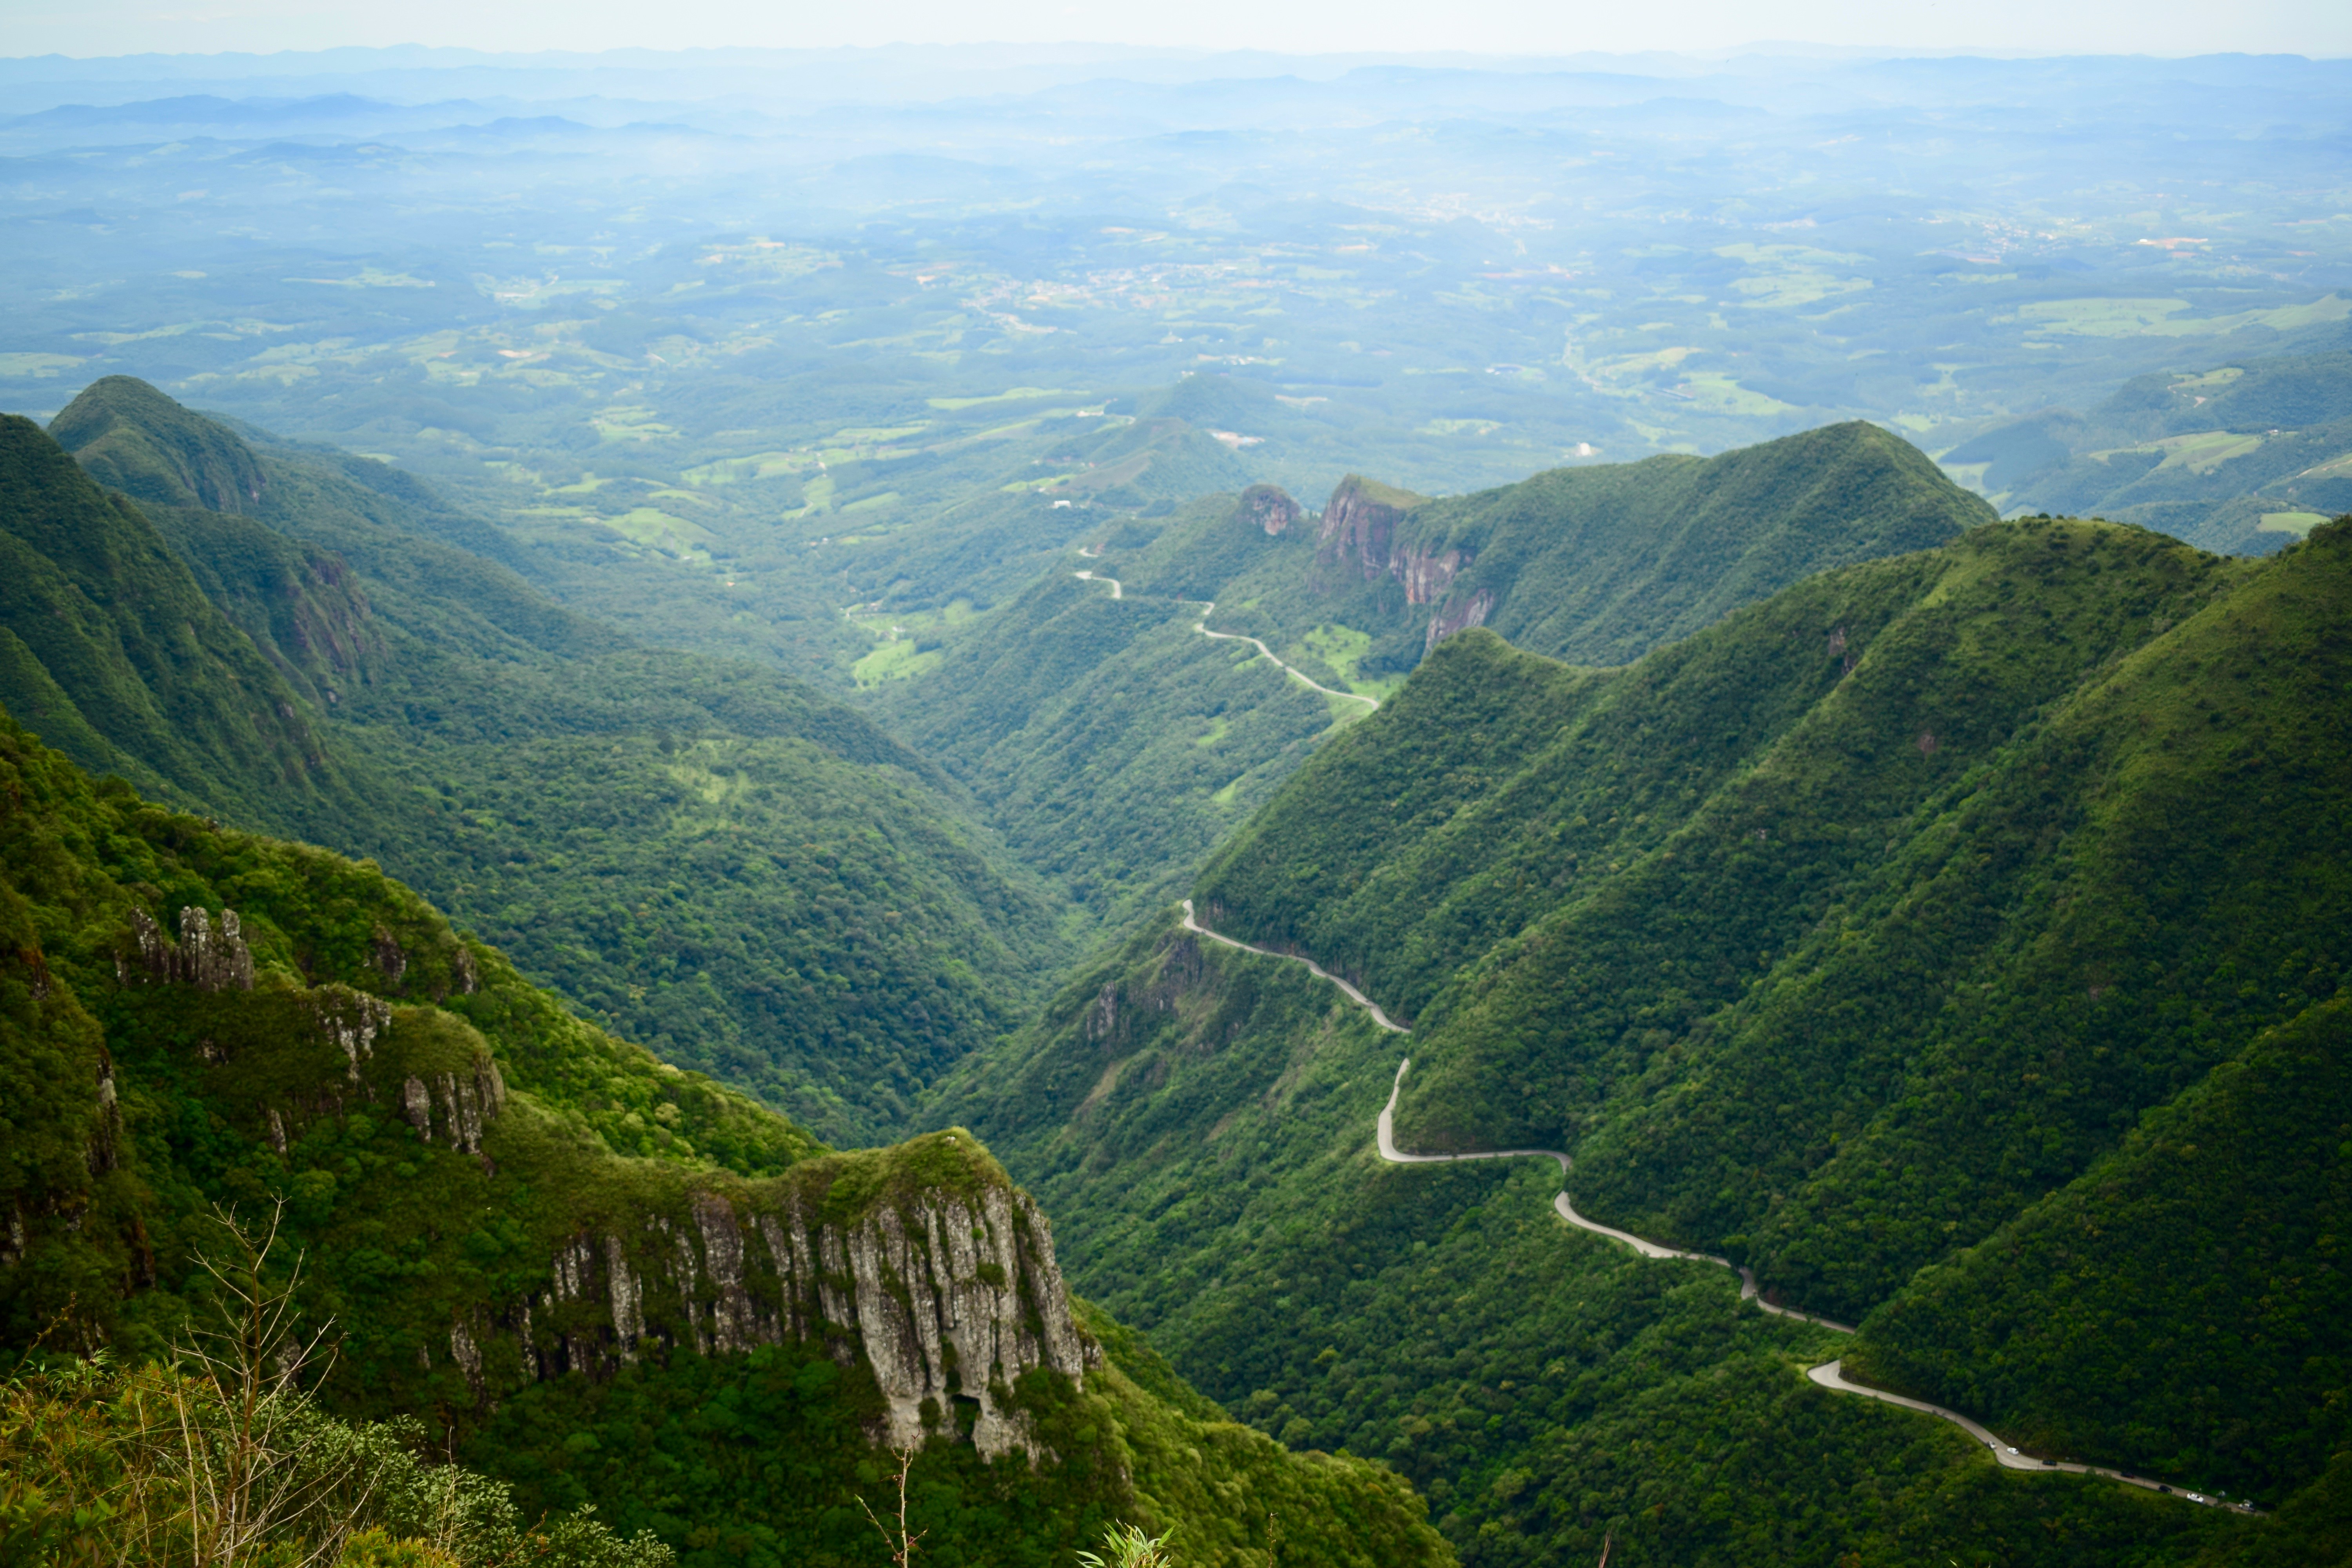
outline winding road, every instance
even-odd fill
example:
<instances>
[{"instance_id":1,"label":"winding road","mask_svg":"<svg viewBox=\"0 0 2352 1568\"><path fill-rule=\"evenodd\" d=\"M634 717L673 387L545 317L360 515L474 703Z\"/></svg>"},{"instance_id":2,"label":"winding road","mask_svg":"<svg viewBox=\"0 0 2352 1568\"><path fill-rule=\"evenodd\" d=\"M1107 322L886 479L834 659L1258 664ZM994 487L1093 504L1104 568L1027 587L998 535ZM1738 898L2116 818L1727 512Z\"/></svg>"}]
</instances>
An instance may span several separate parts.
<instances>
[{"instance_id":1,"label":"winding road","mask_svg":"<svg viewBox=\"0 0 2352 1568\"><path fill-rule=\"evenodd\" d=\"M1572 1161L1564 1152L1531 1148L1449 1154L1405 1153L1395 1147L1392 1131L1393 1115L1412 1058L1401 1059L1389 1099L1376 1121L1376 1147L1382 1161L1403 1164L1538 1157L1558 1162L1564 1188L1553 1200L1554 1210L1572 1226L1625 1244L1648 1259L1686 1259L1736 1269L1741 1279L1740 1300L1754 1300L1761 1310L1843 1333L1856 1332L1852 1326L1773 1304L1761 1297L1753 1271L1717 1256L1675 1249L1592 1221L1576 1212L1564 1187ZM1806 1374L1811 1383L1832 1391L1874 1399L1948 1421L1985 1447L1998 1465L2010 1469L2095 1475L2202 1504L2249 1513L2257 1512L2248 1504L2227 1504L2213 1497L2110 1468L2044 1459L2020 1452L1979 1423L1955 1411L1851 1381L1843 1375L1842 1358L1810 1368ZM1334 984L1385 1031L1410 1035L1357 988L1303 956L1277 952L1228 937L1199 923L1191 899L1181 900L1183 929L1237 950L1302 964L1312 973Z\"/></svg>"},{"instance_id":2,"label":"winding road","mask_svg":"<svg viewBox=\"0 0 2352 1568\"><path fill-rule=\"evenodd\" d=\"M1214 601L1187 601L1179 599L1178 604L1199 604L1202 607L1202 617L1196 621L1193 629L1206 637L1218 640L1235 640L1250 644L1258 653L1302 684L1329 698L1364 704L1368 712L1380 707L1378 700L1352 692L1335 690L1318 682L1282 660L1262 641L1253 637L1213 631L1205 626L1206 617L1214 611ZM1117 579L1088 570L1081 570L1073 574L1077 580L1108 584L1114 601L1123 599L1123 584ZM1083 548L1078 552L1082 557L1094 558ZM1356 999L1369 1006L1372 1005L1359 995Z\"/></svg>"}]
</instances>

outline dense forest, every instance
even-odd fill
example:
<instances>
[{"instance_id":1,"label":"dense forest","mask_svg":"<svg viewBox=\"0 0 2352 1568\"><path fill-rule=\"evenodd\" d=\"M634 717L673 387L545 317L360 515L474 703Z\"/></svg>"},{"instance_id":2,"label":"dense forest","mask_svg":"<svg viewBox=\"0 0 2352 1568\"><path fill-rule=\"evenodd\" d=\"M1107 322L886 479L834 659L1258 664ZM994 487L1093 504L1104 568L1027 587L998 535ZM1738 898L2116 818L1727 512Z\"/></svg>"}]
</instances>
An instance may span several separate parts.
<instances>
[{"instance_id":1,"label":"dense forest","mask_svg":"<svg viewBox=\"0 0 2352 1568\"><path fill-rule=\"evenodd\" d=\"M95 475L126 487L108 495L52 439L19 419L5 429L7 545L17 562L5 699L14 713L84 763L225 819L374 857L612 1027L762 1095L834 1137L880 1135L945 1066L1011 1026L1040 968L1060 950L1040 880L1012 863L929 765L840 703L755 666L645 649L555 604L500 561L495 531L438 509L428 490L382 465L259 447L134 381L94 384L56 423Z\"/></svg>"},{"instance_id":2,"label":"dense forest","mask_svg":"<svg viewBox=\"0 0 2352 1568\"><path fill-rule=\"evenodd\" d=\"M524 1520L591 1503L621 1536L647 1531L686 1563L884 1562L857 1498L888 1501L868 1432L922 1391L910 1512L939 1562L1055 1563L1115 1517L1183 1529L1199 1561L1229 1561L1275 1518L1303 1561L1432 1561L1437 1549L1407 1490L1362 1462L1293 1458L1189 1393L1129 1334L1064 1297L1045 1220L967 1133L842 1156L749 1100L585 1024L373 865L229 830L148 804L119 782L97 784L11 724L0 730L0 866L5 866L5 1204L14 1218L0 1298L16 1370L63 1380L50 1402L104 1432L114 1391L71 1384L77 1354L152 1359L238 1300L239 1279L336 1345L307 1392L325 1420L395 1422L370 1439L422 1457L454 1454L509 1493ZM19 1540L74 1531L124 1499L85 1470L11 1497L5 1527ZM221 1216L278 1216L275 1255L242 1244ZM918 1340L944 1331L964 1356L926 1372ZM43 1407L17 1406L0 1440L21 1446ZM869 1248L892 1237L897 1309ZM929 1286L961 1293L940 1329ZM942 1240L942 1215L973 1237Z\"/></svg>"},{"instance_id":3,"label":"dense forest","mask_svg":"<svg viewBox=\"0 0 2352 1568\"><path fill-rule=\"evenodd\" d=\"M2315 1519L2335 1505L2331 1226L2341 1134L2327 1069L2349 955L2326 945L2346 918L2342 617L2352 582L2352 524L2329 525L2263 564L2226 560L2130 526L2032 519L1974 530L1943 549L1822 574L1622 669L1562 667L1475 631L1447 639L1392 700L1328 743L1201 873L1193 897L1214 930L1320 960L1413 1026L1400 1042L1297 966L1200 943L1163 923L1067 989L1037 1025L951 1082L939 1110L980 1129L1065 1214L1076 1279L1160 1339L1179 1368L1274 1432L1390 1455L1427 1488L1450 1539L1476 1562L1541 1561L1661 1479L1621 1467L1610 1433L1718 1458L1726 1489L1651 1494L1699 1535L1644 1534L1642 1560L1715 1561L1774 1542L1737 1524L1744 1484L1770 1498L1755 1528L1809 1519L1792 1482L1734 1483L1719 1462L1759 1463L1778 1402L1833 1400L1792 1381L1809 1356L1972 1413L2042 1453L2125 1466ZM1977 1480L1948 1492L1918 1458L1872 1468L1924 1488L1880 1516L1844 1506L1824 1471L1821 1531L1771 1549L1899 1556L1948 1498L1955 1539L2011 1540L1986 1498L2041 1498L2053 1550L2177 1561L2258 1550L2093 1482ZM1641 1263L1543 1215L1538 1174L1374 1165L1368 1128L1409 1049L1397 1140L1407 1149L1570 1148L1579 1209L1609 1224L1752 1266L1769 1298L1863 1323L1858 1342L1739 1310L1730 1277L1697 1265ZM1680 1343L1650 1307L1622 1321L1601 1277L1612 1269L1706 1307L1720 1327L1789 1345L1739 1420L1703 1436L1662 1370L1611 1385L1619 1347ZM1838 1426L1904 1419L1846 1399L1811 1417ZM1471 1284L1536 1247L1556 1259L1488 1288ZM1522 1360L1477 1360L1523 1333ZM1461 1244L1501 1222L1525 1238Z\"/></svg>"},{"instance_id":4,"label":"dense forest","mask_svg":"<svg viewBox=\"0 0 2352 1568\"><path fill-rule=\"evenodd\" d=\"M1715 458L1554 469L1517 485L1435 501L1357 477L1341 483L1318 518L1271 484L1108 521L1020 594L981 615L929 621L877 679L874 711L971 789L991 822L1024 862L1062 879L1087 910L1117 931L1166 898L1322 741L1370 710L1444 635L1490 623L1521 647L1579 663L1622 663L1824 568L1943 543L1990 513L1906 442L1870 426L1849 424ZM1320 695L1268 663L1238 636L1259 637L1297 675L1365 701Z\"/></svg>"},{"instance_id":5,"label":"dense forest","mask_svg":"<svg viewBox=\"0 0 2352 1568\"><path fill-rule=\"evenodd\" d=\"M204 1521L147 1413L179 1410L235 1448L234 1404L184 1347L247 1298L275 1301L332 1356L281 1354L275 1434L317 1510L280 1521L278 1545L364 1564L881 1563L898 1496L941 1563L1064 1563L1118 1521L1177 1531L1187 1563L1967 1562L2319 1564L2352 1544L2336 1248L2346 1202L2347 701L2352 522L2299 524L2266 559L2222 555L2129 521L1992 515L1913 446L1843 423L1719 456L1562 468L1473 495L1430 498L1356 475L1314 513L1238 459L1250 396L1201 377L1073 424L1027 474L885 541L888 584L824 636L878 638L835 695L749 660L659 648L583 612L582 577L390 465L200 414L124 377L95 382L50 425L0 421L0 879L5 1362L0 1548L198 1554ZM1565 1150L1584 1215L1748 1270L1767 1301L1859 1323L1859 1332L1762 1310L1715 1261L1650 1258L1554 1217L1554 1163L1387 1164L1370 1135L1406 1057L1395 1134L1408 1151ZM2099 419L2249 421L2326 395L2289 363L2129 394ZM1956 1426L1808 1381L1832 1359L1855 1379L1969 1414L2027 1451L2161 1477L2176 1493L1995 1468ZM940 409L974 441L1055 392ZM1286 953L1314 959L1409 1027L1394 1034Z\"/></svg>"}]
</instances>

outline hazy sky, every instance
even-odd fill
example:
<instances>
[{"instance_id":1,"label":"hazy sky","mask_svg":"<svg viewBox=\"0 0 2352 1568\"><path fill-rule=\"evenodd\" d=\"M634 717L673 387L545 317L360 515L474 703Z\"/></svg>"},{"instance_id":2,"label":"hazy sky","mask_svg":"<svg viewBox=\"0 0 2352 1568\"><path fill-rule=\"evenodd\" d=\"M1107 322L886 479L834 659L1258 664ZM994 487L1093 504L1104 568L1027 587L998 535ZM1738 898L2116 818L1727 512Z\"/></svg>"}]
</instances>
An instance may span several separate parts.
<instances>
[{"instance_id":1,"label":"hazy sky","mask_svg":"<svg viewBox=\"0 0 2352 1568\"><path fill-rule=\"evenodd\" d=\"M2352 0L1192 0L1176 6L1088 0L0 0L0 55L255 51L415 43L510 50L718 46L821 47L898 42L1084 41L1290 51L1433 50L1554 54L1587 50L1715 50L1771 39L1862 47L2041 53L2287 52L2318 56L2352 55Z\"/></svg>"}]
</instances>

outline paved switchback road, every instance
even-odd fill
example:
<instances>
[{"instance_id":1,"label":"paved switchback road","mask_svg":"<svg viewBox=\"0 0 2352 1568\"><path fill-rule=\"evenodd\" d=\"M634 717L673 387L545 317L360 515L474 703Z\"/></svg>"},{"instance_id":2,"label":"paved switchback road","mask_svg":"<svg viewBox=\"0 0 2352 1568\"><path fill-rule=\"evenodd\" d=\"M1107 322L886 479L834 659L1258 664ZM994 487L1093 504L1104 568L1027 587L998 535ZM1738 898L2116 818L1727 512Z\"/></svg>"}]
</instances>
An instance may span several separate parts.
<instances>
[{"instance_id":1,"label":"paved switchback road","mask_svg":"<svg viewBox=\"0 0 2352 1568\"><path fill-rule=\"evenodd\" d=\"M1292 679L1328 698L1363 704L1367 711L1378 709L1378 700L1352 692L1335 690L1318 682L1276 657L1264 641L1249 636L1215 631L1206 627L1206 617L1214 611L1214 601L1175 601L1180 604L1200 604L1202 612L1192 629L1210 639L1244 641ZM1117 579L1085 569L1073 574L1077 580L1107 584L1115 601L1123 599L1123 584ZM1079 554L1086 557L1088 552L1081 549Z\"/></svg>"},{"instance_id":2,"label":"paved switchback road","mask_svg":"<svg viewBox=\"0 0 2352 1568\"><path fill-rule=\"evenodd\" d=\"M1576 1212L1564 1187L1573 1162L1566 1152L1551 1150L1520 1149L1444 1154L1407 1153L1397 1149L1392 1135L1393 1114L1411 1060L1401 1059L1388 1100L1376 1121L1376 1147L1381 1160L1400 1165L1532 1157L1556 1161L1562 1175L1563 1187L1552 1206L1569 1225L1626 1245L1648 1259L1686 1259L1736 1269L1741 1279L1740 1300L1755 1301L1761 1310L1843 1333L1855 1332L1852 1326L1782 1307L1762 1299L1753 1271L1717 1256L1675 1249L1592 1221ZM2040 1458L2019 1451L1974 1420L1957 1412L1849 1380L1843 1373L1842 1358L1810 1368L1806 1375L1813 1384L1834 1392L1878 1400L1950 1422L1984 1447L1999 1465L2011 1469L2095 1475L2198 1503L2254 1512L2248 1504L2230 1505L2185 1487L2176 1487L2111 1468ZM1182 926L1189 931L1238 950L1304 965L1311 973L1332 984L1387 1032L1411 1034L1357 988L1303 956L1280 952L1228 937L1199 923L1191 899L1182 900Z\"/></svg>"}]
</instances>

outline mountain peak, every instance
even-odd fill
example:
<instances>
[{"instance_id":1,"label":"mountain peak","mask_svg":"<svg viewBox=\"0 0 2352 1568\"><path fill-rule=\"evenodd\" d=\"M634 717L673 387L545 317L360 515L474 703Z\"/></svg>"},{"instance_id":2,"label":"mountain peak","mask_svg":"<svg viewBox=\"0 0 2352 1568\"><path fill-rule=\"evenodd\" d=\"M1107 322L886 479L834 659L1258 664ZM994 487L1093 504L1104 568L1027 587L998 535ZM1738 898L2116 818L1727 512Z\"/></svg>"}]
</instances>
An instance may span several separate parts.
<instances>
[{"instance_id":1,"label":"mountain peak","mask_svg":"<svg viewBox=\"0 0 2352 1568\"><path fill-rule=\"evenodd\" d=\"M49 434L100 483L144 502L236 513L252 512L265 489L268 477L258 458L238 437L216 422L188 409L142 379L116 374L92 383L50 424Z\"/></svg>"}]
</instances>

